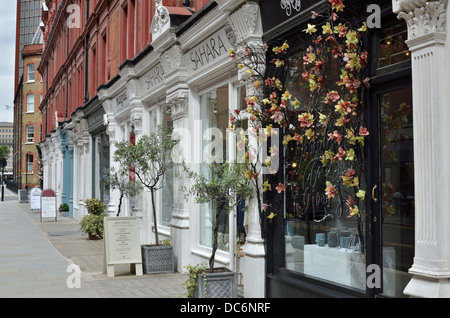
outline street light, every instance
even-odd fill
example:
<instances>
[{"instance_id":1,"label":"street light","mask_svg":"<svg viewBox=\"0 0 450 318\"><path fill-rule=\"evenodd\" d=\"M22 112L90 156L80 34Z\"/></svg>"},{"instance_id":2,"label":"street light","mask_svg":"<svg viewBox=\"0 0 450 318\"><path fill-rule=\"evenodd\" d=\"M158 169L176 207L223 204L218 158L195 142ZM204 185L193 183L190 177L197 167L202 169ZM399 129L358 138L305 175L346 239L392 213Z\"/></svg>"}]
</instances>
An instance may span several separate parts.
<instances>
[{"instance_id":1,"label":"street light","mask_svg":"<svg viewBox=\"0 0 450 318\"><path fill-rule=\"evenodd\" d=\"M26 166L25 173L26 181L25 188L27 191L27 195L28 193L28 184L27 180L28 172L28 153L26 153Z\"/></svg>"},{"instance_id":2,"label":"street light","mask_svg":"<svg viewBox=\"0 0 450 318\"><path fill-rule=\"evenodd\" d=\"M1 184L1 201L4 201L4 169L7 165L7 160L4 158L3 157L0 161L0 165L2 169Z\"/></svg>"}]
</instances>

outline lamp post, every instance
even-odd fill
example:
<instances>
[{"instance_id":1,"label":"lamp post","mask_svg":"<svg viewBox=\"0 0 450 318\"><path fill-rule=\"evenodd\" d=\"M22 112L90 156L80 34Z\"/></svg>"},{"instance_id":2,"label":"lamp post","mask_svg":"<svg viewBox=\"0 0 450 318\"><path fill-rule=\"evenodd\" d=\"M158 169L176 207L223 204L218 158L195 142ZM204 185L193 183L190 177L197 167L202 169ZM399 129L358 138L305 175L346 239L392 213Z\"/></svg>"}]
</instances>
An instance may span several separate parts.
<instances>
[{"instance_id":1,"label":"lamp post","mask_svg":"<svg viewBox=\"0 0 450 318\"><path fill-rule=\"evenodd\" d=\"M28 170L28 153L26 153L26 160L25 175L26 179L25 188L27 191L27 195L28 193L28 184L27 180Z\"/></svg>"},{"instance_id":2,"label":"lamp post","mask_svg":"<svg viewBox=\"0 0 450 318\"><path fill-rule=\"evenodd\" d=\"M0 161L0 165L2 169L1 184L1 201L4 201L4 169L7 164L7 160L4 158L3 157Z\"/></svg>"}]
</instances>

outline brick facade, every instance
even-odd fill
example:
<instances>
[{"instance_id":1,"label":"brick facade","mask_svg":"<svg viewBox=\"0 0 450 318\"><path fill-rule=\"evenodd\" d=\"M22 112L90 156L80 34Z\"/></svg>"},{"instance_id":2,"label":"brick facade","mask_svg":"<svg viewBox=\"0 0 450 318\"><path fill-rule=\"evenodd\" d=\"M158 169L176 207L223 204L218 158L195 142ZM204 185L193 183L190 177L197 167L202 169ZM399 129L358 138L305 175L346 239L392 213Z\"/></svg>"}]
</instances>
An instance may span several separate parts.
<instances>
[{"instance_id":1,"label":"brick facade","mask_svg":"<svg viewBox=\"0 0 450 318\"><path fill-rule=\"evenodd\" d=\"M132 59L150 44L152 39L150 33L151 19L154 14L154 1L146 0L96 0L86 1L76 0L70 1L46 0L42 13L43 27L44 51L41 63L38 68L43 77L44 89L44 97L40 107L43 119L43 126L42 141L57 127L55 117L60 124L69 120L72 114L76 109L85 105L96 95L99 86L108 82L118 74L120 65L126 60ZM205 0L191 1L191 12L198 10L209 1ZM183 0L168 0L163 2L164 6L177 7L183 7ZM70 17L74 16L73 24L80 27L67 28L67 16L66 11ZM86 11L86 4L90 5Z\"/></svg>"},{"instance_id":2,"label":"brick facade","mask_svg":"<svg viewBox=\"0 0 450 318\"><path fill-rule=\"evenodd\" d=\"M22 54L24 71L16 93L14 104L14 137L13 146L14 150L13 157L13 178L20 188L39 186L40 182L39 172L40 168L39 163L39 157L36 145L40 142L42 125L41 115L39 105L43 97L41 76L37 70L42 54L42 44L25 45Z\"/></svg>"}]
</instances>

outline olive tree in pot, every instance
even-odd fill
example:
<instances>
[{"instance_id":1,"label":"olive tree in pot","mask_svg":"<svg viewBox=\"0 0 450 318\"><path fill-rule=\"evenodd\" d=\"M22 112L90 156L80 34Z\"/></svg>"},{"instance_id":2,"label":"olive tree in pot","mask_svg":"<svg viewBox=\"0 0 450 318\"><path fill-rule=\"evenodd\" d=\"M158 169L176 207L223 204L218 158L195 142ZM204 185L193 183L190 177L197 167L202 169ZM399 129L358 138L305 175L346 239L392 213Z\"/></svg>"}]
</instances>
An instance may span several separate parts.
<instances>
[{"instance_id":1,"label":"olive tree in pot","mask_svg":"<svg viewBox=\"0 0 450 318\"><path fill-rule=\"evenodd\" d=\"M156 131L148 135L143 135L134 145L128 141L117 142L114 156L114 160L118 162L120 166L124 167L128 170L132 165L137 182L150 191L153 216L155 239L155 245L149 245L145 244L141 245L144 273L174 272L173 251L173 247L167 244L160 242L159 237L155 198L156 192L164 187L167 173L171 172L174 164L172 160L172 149L179 142L172 137L172 131L159 126Z\"/></svg>"},{"instance_id":2,"label":"olive tree in pot","mask_svg":"<svg viewBox=\"0 0 450 318\"><path fill-rule=\"evenodd\" d=\"M194 284L196 286L194 294L187 295L190 297L201 297L216 298L237 297L237 284L236 273L230 271L224 268L215 268L215 258L218 247L218 237L220 222L221 218L237 207L242 200L250 199L253 193L253 189L248 178L246 178L244 172L246 168L244 164L236 162L218 162L214 161L211 163L206 163L207 170L204 174L199 174L190 170L185 165L184 167L188 177L193 179L192 186L188 188L184 187L185 198L193 197L196 203L204 204L209 202L215 212L215 217L212 217L212 251L209 260L209 268L199 268L194 274L190 273L190 282L186 282L185 285L190 285ZM198 268L192 266L187 270L191 271L191 268ZM192 282L196 277L197 281Z\"/></svg>"}]
</instances>

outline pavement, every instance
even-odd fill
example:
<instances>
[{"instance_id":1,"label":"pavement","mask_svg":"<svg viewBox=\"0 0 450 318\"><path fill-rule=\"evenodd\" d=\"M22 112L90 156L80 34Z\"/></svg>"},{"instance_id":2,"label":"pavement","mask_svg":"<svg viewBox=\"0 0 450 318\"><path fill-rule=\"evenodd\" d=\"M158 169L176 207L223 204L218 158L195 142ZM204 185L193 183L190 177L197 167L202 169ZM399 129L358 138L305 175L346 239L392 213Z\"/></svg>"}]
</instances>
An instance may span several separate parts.
<instances>
[{"instance_id":1,"label":"pavement","mask_svg":"<svg viewBox=\"0 0 450 318\"><path fill-rule=\"evenodd\" d=\"M78 221L62 216L58 213L57 222L45 220L41 222L39 213L31 212L29 203L19 203L18 195L5 188L4 201L0 201L0 298L186 298L186 288L182 283L187 279L187 275L175 272L167 274L157 274L138 276L130 272L130 265L115 266L115 278L109 278L103 272L103 240L93 241L80 231ZM78 265L81 270L81 279L78 287L75 272L68 266L72 264Z\"/></svg>"}]
</instances>

